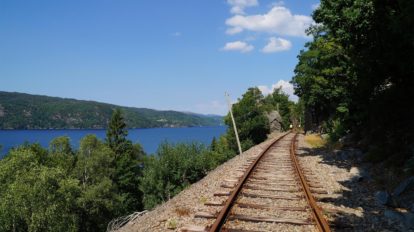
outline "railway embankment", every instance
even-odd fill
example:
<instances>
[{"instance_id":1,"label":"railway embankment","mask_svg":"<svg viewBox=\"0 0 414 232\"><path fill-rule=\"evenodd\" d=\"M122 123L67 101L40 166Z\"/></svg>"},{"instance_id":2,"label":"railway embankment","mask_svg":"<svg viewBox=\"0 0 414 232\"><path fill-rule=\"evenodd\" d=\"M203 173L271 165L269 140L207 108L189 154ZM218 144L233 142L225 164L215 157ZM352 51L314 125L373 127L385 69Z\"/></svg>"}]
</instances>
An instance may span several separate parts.
<instances>
[{"instance_id":1,"label":"railway embankment","mask_svg":"<svg viewBox=\"0 0 414 232\"><path fill-rule=\"evenodd\" d=\"M300 165L311 177L312 181L321 185L322 194L314 193L315 198L325 217L331 226L332 231L410 231L410 221L411 213L407 210L394 207L387 202L385 204L380 202L378 194L379 190L370 166L361 161L361 155L357 150L344 152L339 151L329 152L320 148L316 148L307 142L304 135L299 135L298 138L296 154ZM179 231L189 225L207 226L212 224L214 220L201 220L194 216L201 212L213 214L212 208L204 205L209 202L217 202L217 194L223 191L223 180L239 172L238 167L244 166L266 148L274 140L268 140L237 156L228 161L211 172L203 179L192 185L170 200L150 211L130 221L118 231ZM267 230L272 231L271 222ZM272 137L282 136L279 134Z\"/></svg>"}]
</instances>

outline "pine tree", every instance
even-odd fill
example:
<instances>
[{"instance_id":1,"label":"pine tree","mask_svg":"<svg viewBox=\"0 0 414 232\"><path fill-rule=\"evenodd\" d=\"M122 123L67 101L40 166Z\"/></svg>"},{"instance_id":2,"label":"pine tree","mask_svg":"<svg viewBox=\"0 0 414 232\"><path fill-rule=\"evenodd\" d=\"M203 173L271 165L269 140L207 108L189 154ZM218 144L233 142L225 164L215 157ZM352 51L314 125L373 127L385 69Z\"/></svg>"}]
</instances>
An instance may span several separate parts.
<instances>
[{"instance_id":1,"label":"pine tree","mask_svg":"<svg viewBox=\"0 0 414 232\"><path fill-rule=\"evenodd\" d=\"M139 176L141 176L141 167L142 159L145 154L142 148L139 144L134 144L126 138L128 133L124 119L120 110L116 109L113 114L107 129L106 143L112 150L115 154L115 172L113 180L116 184L118 189L118 193L122 196L123 201L119 209L121 214L127 214L134 211L138 211L142 209L142 192L138 189L139 181Z\"/></svg>"},{"instance_id":2,"label":"pine tree","mask_svg":"<svg viewBox=\"0 0 414 232\"><path fill-rule=\"evenodd\" d=\"M110 121L106 134L106 142L108 145L115 153L118 156L125 152L127 148L127 140L126 138L128 134L122 113L120 109L116 109L113 114Z\"/></svg>"},{"instance_id":3,"label":"pine tree","mask_svg":"<svg viewBox=\"0 0 414 232\"><path fill-rule=\"evenodd\" d=\"M213 137L210 147L211 151L216 151L217 149L217 144L216 137Z\"/></svg>"}]
</instances>

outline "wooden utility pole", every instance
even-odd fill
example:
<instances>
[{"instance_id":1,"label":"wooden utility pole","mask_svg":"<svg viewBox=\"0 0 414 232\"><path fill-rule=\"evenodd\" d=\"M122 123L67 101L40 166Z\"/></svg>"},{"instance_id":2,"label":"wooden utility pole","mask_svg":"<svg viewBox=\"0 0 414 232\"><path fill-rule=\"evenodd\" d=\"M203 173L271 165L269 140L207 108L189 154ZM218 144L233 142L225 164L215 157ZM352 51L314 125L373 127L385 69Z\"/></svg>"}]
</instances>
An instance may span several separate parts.
<instances>
[{"instance_id":1,"label":"wooden utility pole","mask_svg":"<svg viewBox=\"0 0 414 232\"><path fill-rule=\"evenodd\" d=\"M239 138L237 129L235 120L233 114L232 109L232 105L231 103L229 94L226 91L225 95L227 99L229 110L232 121L235 134L238 146L239 152L239 154L242 154L242 150Z\"/></svg>"}]
</instances>

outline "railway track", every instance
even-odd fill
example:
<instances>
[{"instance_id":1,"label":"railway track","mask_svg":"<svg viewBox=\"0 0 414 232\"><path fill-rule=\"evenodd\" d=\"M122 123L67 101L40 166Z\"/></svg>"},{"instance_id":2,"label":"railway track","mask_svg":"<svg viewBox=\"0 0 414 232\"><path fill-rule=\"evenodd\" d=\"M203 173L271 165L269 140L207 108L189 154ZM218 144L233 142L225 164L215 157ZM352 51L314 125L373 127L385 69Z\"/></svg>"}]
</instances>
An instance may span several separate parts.
<instances>
[{"instance_id":1,"label":"railway track","mask_svg":"<svg viewBox=\"0 0 414 232\"><path fill-rule=\"evenodd\" d=\"M237 169L236 175L224 177L221 187L224 191L215 193L214 196L218 201L206 202L205 205L211 207L212 211L204 212L199 212L194 216L202 220L211 220L210 226L186 226L180 231L193 232L215 232L219 231L238 232L269 231L331 231L320 209L311 193L324 193L316 183L309 185L304 172L300 167L295 155L296 143L296 134L288 133L273 142L258 155L248 160L247 164Z\"/></svg>"}]
</instances>

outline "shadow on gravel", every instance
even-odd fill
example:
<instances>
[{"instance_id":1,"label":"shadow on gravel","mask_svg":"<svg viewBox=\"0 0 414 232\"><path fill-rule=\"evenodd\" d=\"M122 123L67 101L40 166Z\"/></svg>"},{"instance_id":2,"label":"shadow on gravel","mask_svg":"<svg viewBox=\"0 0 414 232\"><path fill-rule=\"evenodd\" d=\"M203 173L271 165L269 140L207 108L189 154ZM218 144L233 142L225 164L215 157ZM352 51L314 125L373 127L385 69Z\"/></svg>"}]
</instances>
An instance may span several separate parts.
<instances>
[{"instance_id":1,"label":"shadow on gravel","mask_svg":"<svg viewBox=\"0 0 414 232\"><path fill-rule=\"evenodd\" d=\"M340 175L346 172L350 173L354 177L343 180L337 180L342 187L342 191L323 195L315 195L317 201L327 203L331 205L330 207L323 204L325 213L331 225L332 230L337 231L408 231L401 227L400 223L395 223L384 217L384 213L385 207L376 203L374 194L373 181L368 172L369 165L362 162L362 153L356 150L347 153L335 152L328 152L324 149L318 148L304 148L298 147L297 152L297 156L301 157L310 156L320 156L322 159L321 163L337 167L343 169L332 173L328 175ZM327 183L320 183L323 185Z\"/></svg>"}]
</instances>

